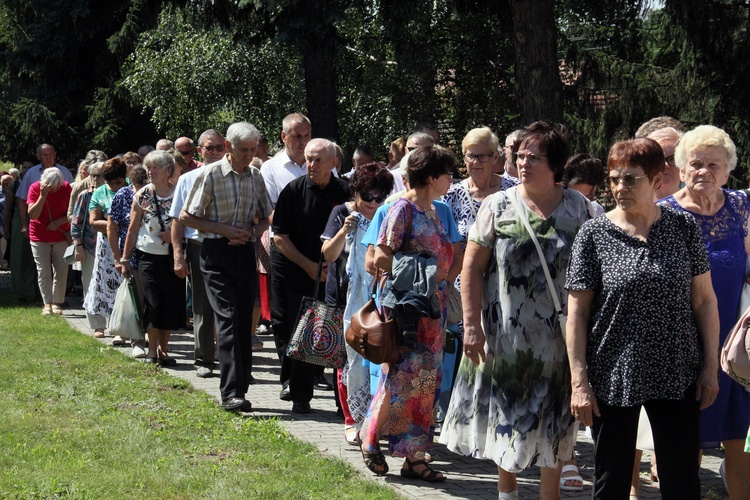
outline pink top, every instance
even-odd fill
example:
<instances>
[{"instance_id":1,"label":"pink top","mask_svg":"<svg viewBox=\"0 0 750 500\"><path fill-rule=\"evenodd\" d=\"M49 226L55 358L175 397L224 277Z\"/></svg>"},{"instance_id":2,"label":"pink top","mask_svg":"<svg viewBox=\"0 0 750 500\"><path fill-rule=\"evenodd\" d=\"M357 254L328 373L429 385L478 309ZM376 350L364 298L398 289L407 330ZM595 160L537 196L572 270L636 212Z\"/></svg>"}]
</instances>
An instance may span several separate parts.
<instances>
[{"instance_id":1,"label":"pink top","mask_svg":"<svg viewBox=\"0 0 750 500\"><path fill-rule=\"evenodd\" d=\"M52 243L61 242L67 240L65 235L70 229L70 224L67 222L63 224L57 229L52 231L47 228L50 222L61 217L67 217L67 210L72 189L69 183L64 182L60 188L54 192L48 192L46 200L38 219L29 219L29 230L30 240L36 242ZM36 202L40 196L40 181L36 181L30 186L27 198L27 204L30 205Z\"/></svg>"}]
</instances>

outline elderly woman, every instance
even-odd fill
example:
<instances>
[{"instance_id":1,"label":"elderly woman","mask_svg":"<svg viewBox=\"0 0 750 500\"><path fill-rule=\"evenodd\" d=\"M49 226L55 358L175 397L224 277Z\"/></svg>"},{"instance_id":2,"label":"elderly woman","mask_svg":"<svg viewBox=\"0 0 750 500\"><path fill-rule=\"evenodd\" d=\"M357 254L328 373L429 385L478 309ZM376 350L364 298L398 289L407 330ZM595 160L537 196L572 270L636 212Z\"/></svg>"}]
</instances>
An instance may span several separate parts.
<instances>
[{"instance_id":1,"label":"elderly woman","mask_svg":"<svg viewBox=\"0 0 750 500\"><path fill-rule=\"evenodd\" d=\"M663 199L659 203L693 215L699 224L711 266L711 281L718 301L720 327L719 346L722 345L737 319L740 296L745 278L744 271L750 244L749 223L750 203L744 192L723 189L737 162L735 145L726 132L714 126L702 125L684 134L675 152L676 161L686 185L675 194ZM709 408L701 413L701 448L716 448L722 443L725 449L726 479L730 498L750 499L750 455L743 452L743 442L750 424L750 393L722 372L719 376L719 395L717 401ZM660 481L663 474L662 458L658 451L660 468ZM711 354L715 359L718 354L715 349Z\"/></svg>"},{"instance_id":2,"label":"elderly woman","mask_svg":"<svg viewBox=\"0 0 750 500\"><path fill-rule=\"evenodd\" d=\"M346 303L343 330L348 331L351 316L369 301L373 278L365 269L365 259L366 249L360 244L376 211L393 188L393 177L387 169L376 163L369 163L358 168L351 177L350 186L352 200L335 208L332 212L325 230L321 237L323 241L322 250L325 260L329 262L328 275L332 277L326 283L326 301L335 298L332 303ZM350 444L358 444L357 434L371 401L369 385L369 364L362 356L347 345L347 367L337 371L338 390L345 421L345 439ZM336 297L336 276L340 274L338 265L345 265L346 280L342 285L347 297Z\"/></svg>"},{"instance_id":3,"label":"elderly woman","mask_svg":"<svg viewBox=\"0 0 750 500\"><path fill-rule=\"evenodd\" d=\"M107 155L103 152L99 150L89 150L86 155L79 165L77 174L72 188L71 197L68 209L68 219L72 221L72 213L75 205L81 192L85 191L91 188L94 183L98 188L101 184L100 178L91 178L91 166L98 164L99 166L108 159Z\"/></svg>"},{"instance_id":4,"label":"elderly woman","mask_svg":"<svg viewBox=\"0 0 750 500\"><path fill-rule=\"evenodd\" d=\"M655 200L659 200L675 193L681 188L681 184L680 169L676 166L675 155L675 149L681 138L683 133L672 127L665 127L651 132L647 137L656 141L662 149L665 159L665 168L663 173L661 185L657 188Z\"/></svg>"},{"instance_id":5,"label":"elderly woman","mask_svg":"<svg viewBox=\"0 0 750 500\"><path fill-rule=\"evenodd\" d=\"M88 166L89 176L82 183L87 188L79 193L71 212L71 234L75 248L75 260L80 263L80 270L82 274L82 280L84 295L84 301L89 289L94 269L97 233L89 221L90 215L90 203L94 191L105 183L101 172L103 163L97 162ZM107 322L106 317L100 314L93 314L86 312L89 325L94 331L94 338L103 338Z\"/></svg>"},{"instance_id":6,"label":"elderly woman","mask_svg":"<svg viewBox=\"0 0 750 500\"><path fill-rule=\"evenodd\" d=\"M118 275L122 273L122 265L120 261L130 223L130 216L134 195L148 183L148 176L145 168L139 164L132 167L129 173L130 185L118 191L111 202L107 224L107 239L114 258L115 266ZM144 339L131 339L132 345L132 358L143 358L146 354ZM131 269L138 269L134 253L130 261ZM137 273L133 275L137 284L137 290L142 291L142 287Z\"/></svg>"},{"instance_id":7,"label":"elderly woman","mask_svg":"<svg viewBox=\"0 0 750 500\"><path fill-rule=\"evenodd\" d=\"M381 378L360 433L362 442L361 449L366 466L377 475L387 474L388 466L377 443L388 422L389 446L390 455L405 458L401 472L402 477L419 479L431 482L443 481L445 477L428 466L424 459L432 445L434 432L434 417L439 395L444 335L446 277L454 273L453 246L432 202L447 192L452 180L453 155L440 145L415 149L408 158L408 177L410 187L404 195L392 205L381 227L375 251L375 263L381 269L391 272L395 252L434 259L436 265L432 278L437 286L435 292L426 292L437 298L439 314L434 320L426 314L418 318L408 318L400 306L385 311L395 315L398 322L406 323L408 319L416 319L415 338L410 346L402 346L396 364L381 364Z\"/></svg>"},{"instance_id":8,"label":"elderly woman","mask_svg":"<svg viewBox=\"0 0 750 500\"><path fill-rule=\"evenodd\" d=\"M661 148L651 139L641 138L614 144L608 156L609 181L617 207L609 213L584 224L575 241L566 286L569 290L567 340L572 386L571 410L577 419L593 428L595 447L595 468L594 499L626 498L629 490L640 407L644 406L651 422L655 446L659 458L661 491L664 498L700 498L697 455L698 449L699 410L712 404L717 394L717 368L718 312L710 280L708 259L694 218L653 204L654 193L660 184L665 161Z\"/></svg>"},{"instance_id":9,"label":"elderly woman","mask_svg":"<svg viewBox=\"0 0 750 500\"><path fill-rule=\"evenodd\" d=\"M144 362L163 366L175 366L176 360L168 355L168 345L171 331L179 328L184 324L185 312L185 279L177 276L173 271L173 260L170 229L172 219L169 215L174 188L169 181L175 170L174 155L163 151L153 151L143 159L150 183L135 194L132 206L128 231L120 262L122 275L129 276L131 272L131 259L135 250L138 263L138 271L144 292L145 306L143 323L149 336L148 352Z\"/></svg>"},{"instance_id":10,"label":"elderly woman","mask_svg":"<svg viewBox=\"0 0 750 500\"><path fill-rule=\"evenodd\" d=\"M126 167L124 162L119 156L106 161L101 168L101 173L104 183L93 191L89 204L89 215L88 224L96 232L97 237L92 276L82 305L87 315L99 315L109 319L113 306L116 293L121 280L120 275L116 272L114 259L107 238L107 218L110 205L116 192L126 185ZM121 345L125 342L117 335L113 340L113 345Z\"/></svg>"},{"instance_id":11,"label":"elderly woman","mask_svg":"<svg viewBox=\"0 0 750 500\"><path fill-rule=\"evenodd\" d=\"M68 232L70 227L66 213L72 186L65 182L59 168L51 167L44 170L40 180L30 186L27 199L29 222L29 234L32 252L37 269L38 283L44 304L43 315L62 314L61 306L65 299L65 294L68 266L63 256L68 245Z\"/></svg>"},{"instance_id":12,"label":"elderly woman","mask_svg":"<svg viewBox=\"0 0 750 500\"><path fill-rule=\"evenodd\" d=\"M491 195L482 205L469 235L462 271L462 298L464 317L464 353L440 439L451 449L462 454L494 460L498 467L498 490L500 499L518 498L516 474L533 465L541 466L541 498L556 498L560 494L558 460L568 460L572 456L577 430L569 409L569 382L564 340L549 287L554 286L555 293L564 305L563 283L574 237L582 223L591 217L590 204L578 191L565 189L559 183L569 152L566 135L559 125L548 122L535 122L522 131L515 161L521 182L519 186ZM554 283L548 283L537 250L521 218L527 219L542 249Z\"/></svg>"}]
</instances>

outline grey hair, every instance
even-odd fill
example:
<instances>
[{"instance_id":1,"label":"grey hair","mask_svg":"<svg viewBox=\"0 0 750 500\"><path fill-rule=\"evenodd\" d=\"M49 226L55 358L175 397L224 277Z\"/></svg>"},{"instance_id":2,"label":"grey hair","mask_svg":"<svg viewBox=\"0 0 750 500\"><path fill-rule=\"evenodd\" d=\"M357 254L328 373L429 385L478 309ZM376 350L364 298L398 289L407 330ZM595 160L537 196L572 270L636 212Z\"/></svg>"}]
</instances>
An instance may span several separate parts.
<instances>
[{"instance_id":1,"label":"grey hair","mask_svg":"<svg viewBox=\"0 0 750 500\"><path fill-rule=\"evenodd\" d=\"M100 171L104 163L103 161L96 161L88 166L89 173L91 173L92 169L98 168Z\"/></svg>"},{"instance_id":2,"label":"grey hair","mask_svg":"<svg viewBox=\"0 0 750 500\"><path fill-rule=\"evenodd\" d=\"M164 150L162 149L164 146L168 146L167 150L168 149L173 149L174 147L174 142L168 139L164 138L159 140L156 144L156 150Z\"/></svg>"},{"instance_id":3,"label":"grey hair","mask_svg":"<svg viewBox=\"0 0 750 500\"><path fill-rule=\"evenodd\" d=\"M516 130L515 130L506 136L504 143L505 148L506 147L512 147L514 143L521 133L523 131L520 129Z\"/></svg>"},{"instance_id":4,"label":"grey hair","mask_svg":"<svg viewBox=\"0 0 750 500\"><path fill-rule=\"evenodd\" d=\"M107 161L108 157L103 151L97 150L89 150L86 154L82 163L89 166L96 162L102 162Z\"/></svg>"},{"instance_id":5,"label":"grey hair","mask_svg":"<svg viewBox=\"0 0 750 500\"><path fill-rule=\"evenodd\" d=\"M166 151L156 150L147 154L143 162L145 166L153 166L161 168L167 172L167 174L171 176L174 171L175 165L175 160L173 155Z\"/></svg>"},{"instance_id":6,"label":"grey hair","mask_svg":"<svg viewBox=\"0 0 750 500\"><path fill-rule=\"evenodd\" d=\"M310 120L304 115L300 113L293 113L286 116L282 121L282 130L285 134L289 134L293 125L299 123L304 123L311 126Z\"/></svg>"},{"instance_id":7,"label":"grey hair","mask_svg":"<svg viewBox=\"0 0 750 500\"><path fill-rule=\"evenodd\" d=\"M36 153L38 157L41 153L41 151L44 147L48 147L50 148L54 151L56 151L54 147L54 146L51 145L46 143L41 143L37 148Z\"/></svg>"},{"instance_id":8,"label":"grey hair","mask_svg":"<svg viewBox=\"0 0 750 500\"><path fill-rule=\"evenodd\" d=\"M337 151L335 143L327 139L321 138L318 138L310 140L305 149L306 152L308 147L313 147L318 144L322 146L327 154L331 157L335 159L337 158Z\"/></svg>"},{"instance_id":9,"label":"grey hair","mask_svg":"<svg viewBox=\"0 0 750 500\"><path fill-rule=\"evenodd\" d=\"M255 126L247 122L238 122L229 126L227 130L226 140L227 140L231 143L233 147L236 147L239 142L250 140L259 141L261 134Z\"/></svg>"},{"instance_id":10,"label":"grey hair","mask_svg":"<svg viewBox=\"0 0 750 500\"><path fill-rule=\"evenodd\" d=\"M418 131L413 133L408 136L407 142L410 140L429 143L430 145L434 145L435 141L433 137L429 134L425 132Z\"/></svg>"},{"instance_id":11,"label":"grey hair","mask_svg":"<svg viewBox=\"0 0 750 500\"><path fill-rule=\"evenodd\" d=\"M217 136L222 138L223 142L224 138L221 133L214 129L207 129L207 130L203 132L200 136L198 140L198 145L199 147L203 147L204 141L208 138L212 136Z\"/></svg>"},{"instance_id":12,"label":"grey hair","mask_svg":"<svg viewBox=\"0 0 750 500\"><path fill-rule=\"evenodd\" d=\"M40 182L45 183L55 190L62 186L64 179L61 171L56 167L52 167L44 170L41 177Z\"/></svg>"},{"instance_id":13,"label":"grey hair","mask_svg":"<svg viewBox=\"0 0 750 500\"><path fill-rule=\"evenodd\" d=\"M16 168L12 168L8 170L8 173L14 177L16 179L18 179L20 176L20 171Z\"/></svg>"}]
</instances>

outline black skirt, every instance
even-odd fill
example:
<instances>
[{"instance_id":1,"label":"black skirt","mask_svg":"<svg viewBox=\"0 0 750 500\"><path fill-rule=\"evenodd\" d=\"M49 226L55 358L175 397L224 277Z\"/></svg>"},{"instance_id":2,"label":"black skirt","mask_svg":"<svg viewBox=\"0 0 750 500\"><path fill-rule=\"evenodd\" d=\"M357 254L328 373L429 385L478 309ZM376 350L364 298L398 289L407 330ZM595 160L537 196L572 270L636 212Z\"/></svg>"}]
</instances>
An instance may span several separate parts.
<instances>
[{"instance_id":1,"label":"black skirt","mask_svg":"<svg viewBox=\"0 0 750 500\"><path fill-rule=\"evenodd\" d=\"M143 324L145 329L154 328L165 330L176 330L184 327L186 320L186 283L184 278L180 278L174 273L172 252L166 255L154 255L135 249L138 261L138 272L142 282L144 298L144 311Z\"/></svg>"}]
</instances>

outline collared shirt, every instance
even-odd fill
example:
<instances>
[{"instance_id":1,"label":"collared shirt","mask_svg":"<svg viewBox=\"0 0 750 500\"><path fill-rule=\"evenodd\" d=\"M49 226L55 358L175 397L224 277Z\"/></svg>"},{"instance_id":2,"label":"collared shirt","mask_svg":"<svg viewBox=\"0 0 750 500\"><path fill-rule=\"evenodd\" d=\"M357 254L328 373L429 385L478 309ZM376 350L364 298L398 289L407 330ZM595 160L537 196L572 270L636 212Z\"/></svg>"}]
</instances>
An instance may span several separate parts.
<instances>
[{"instance_id":1,"label":"collared shirt","mask_svg":"<svg viewBox=\"0 0 750 500\"><path fill-rule=\"evenodd\" d=\"M177 219L181 210L182 210L193 186L197 183L198 178L206 172L206 168L198 168L180 176L177 182L169 215L173 218ZM203 238L199 235L197 230L188 226L184 226L184 238L195 240L200 242Z\"/></svg>"},{"instance_id":2,"label":"collared shirt","mask_svg":"<svg viewBox=\"0 0 750 500\"><path fill-rule=\"evenodd\" d=\"M288 155L284 148L272 158L266 161L261 167L261 171L269 198L274 208L281 192L291 181L302 176L306 175L307 171L306 163L299 165L294 162Z\"/></svg>"},{"instance_id":3,"label":"collared shirt","mask_svg":"<svg viewBox=\"0 0 750 500\"><path fill-rule=\"evenodd\" d=\"M221 160L204 167L205 172L194 183L183 209L192 215L211 221L239 227L252 227L256 219L268 218L272 210L261 173L256 167L247 166L240 175L235 172L226 156ZM203 238L222 238L219 234L199 231L199 236Z\"/></svg>"},{"instance_id":4,"label":"collared shirt","mask_svg":"<svg viewBox=\"0 0 750 500\"><path fill-rule=\"evenodd\" d=\"M191 159L191 161L187 164L183 170L183 174L191 172L204 166L205 165L201 162L196 161L195 159Z\"/></svg>"},{"instance_id":5,"label":"collared shirt","mask_svg":"<svg viewBox=\"0 0 750 500\"><path fill-rule=\"evenodd\" d=\"M35 182L40 181L44 169L40 163L29 169L24 176L15 194L16 198L19 198L25 201L27 200L28 192L31 185ZM73 176L67 168L59 164L55 164L54 167L58 168L61 172L65 181L72 185L74 182Z\"/></svg>"}]
</instances>

